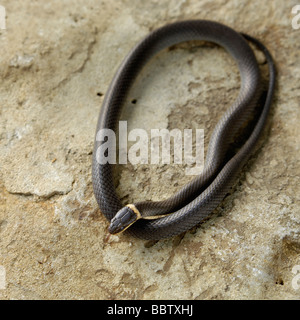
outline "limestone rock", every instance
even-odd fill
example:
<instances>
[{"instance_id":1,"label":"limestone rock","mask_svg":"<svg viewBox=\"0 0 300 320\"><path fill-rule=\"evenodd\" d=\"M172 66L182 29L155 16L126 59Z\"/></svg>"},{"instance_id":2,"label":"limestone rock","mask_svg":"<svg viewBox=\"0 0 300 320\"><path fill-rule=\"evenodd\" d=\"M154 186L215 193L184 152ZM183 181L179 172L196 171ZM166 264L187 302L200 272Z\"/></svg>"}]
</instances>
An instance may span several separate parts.
<instances>
[{"instance_id":1,"label":"limestone rock","mask_svg":"<svg viewBox=\"0 0 300 320\"><path fill-rule=\"evenodd\" d=\"M0 298L7 299L300 299L300 289L296 282L295 266L300 265L299 212L299 144L300 140L299 119L299 68L300 30L292 30L291 2L276 0L272 2L252 1L177 1L137 0L95 1L3 1L7 15L6 30L0 30L0 169L0 265L6 270L6 288L0 290ZM151 30L173 21L196 18L216 20L261 39L273 54L278 72L278 83L269 123L258 150L252 157L240 178L240 182L207 222L183 235L157 242L147 242L122 235L107 237L108 222L100 213L93 195L91 180L91 161L96 123L103 97L117 67L130 49ZM186 44L164 51L151 61L140 76L131 93L121 118L128 121L128 129L137 128L204 128L206 146L214 126L221 115L235 99L239 90L239 74L234 61L224 50L214 45ZM130 164L117 168L117 190L123 202L167 198L191 179L180 165L134 166ZM264 73L266 69L263 57L257 52L258 60Z\"/></svg>"}]
</instances>

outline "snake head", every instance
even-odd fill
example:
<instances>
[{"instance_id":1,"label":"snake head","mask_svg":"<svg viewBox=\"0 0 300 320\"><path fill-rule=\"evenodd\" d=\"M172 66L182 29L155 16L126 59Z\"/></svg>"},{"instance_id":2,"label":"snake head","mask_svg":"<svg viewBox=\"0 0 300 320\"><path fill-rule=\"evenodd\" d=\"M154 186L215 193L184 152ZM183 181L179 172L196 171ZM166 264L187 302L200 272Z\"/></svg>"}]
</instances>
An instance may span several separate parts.
<instances>
[{"instance_id":1,"label":"snake head","mask_svg":"<svg viewBox=\"0 0 300 320\"><path fill-rule=\"evenodd\" d=\"M119 210L115 216L111 219L110 225L108 229L109 233L114 234L116 234L124 231L130 226L137 220L140 218L140 214L136 208L132 205L128 205Z\"/></svg>"}]
</instances>

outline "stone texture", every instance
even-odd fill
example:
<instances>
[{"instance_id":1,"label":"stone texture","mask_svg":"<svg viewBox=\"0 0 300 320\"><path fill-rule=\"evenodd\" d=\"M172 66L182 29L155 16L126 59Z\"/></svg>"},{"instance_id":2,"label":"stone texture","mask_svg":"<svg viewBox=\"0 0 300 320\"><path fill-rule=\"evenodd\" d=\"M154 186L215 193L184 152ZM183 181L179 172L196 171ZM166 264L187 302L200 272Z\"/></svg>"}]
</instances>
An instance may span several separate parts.
<instances>
[{"instance_id":1,"label":"stone texture","mask_svg":"<svg viewBox=\"0 0 300 320\"><path fill-rule=\"evenodd\" d=\"M1 299L300 299L300 290L292 286L293 266L300 265L299 214L299 126L300 30L293 30L291 24L291 10L297 1L200 1L196 0L172 1L145 0L87 1L3 1L7 14L7 30L0 30L1 55L0 60L0 265L5 266L7 286L0 293ZM91 185L91 157L96 123L101 102L116 68L131 47L151 30L168 22L194 18L217 20L261 39L273 54L278 70L278 85L268 127L260 146L241 175L240 182L208 221L184 235L154 243L135 239L125 235L107 237L107 222L97 208ZM217 120L236 97L239 89L239 75L234 61L218 46L197 44L181 45L165 51L152 60L141 75L132 91L122 116L129 121L129 128L205 128L206 143ZM192 178L184 174L184 165L133 166L129 164L117 168L118 192L124 203L141 200L166 198ZM257 53L262 69L266 72L263 57Z\"/></svg>"}]
</instances>

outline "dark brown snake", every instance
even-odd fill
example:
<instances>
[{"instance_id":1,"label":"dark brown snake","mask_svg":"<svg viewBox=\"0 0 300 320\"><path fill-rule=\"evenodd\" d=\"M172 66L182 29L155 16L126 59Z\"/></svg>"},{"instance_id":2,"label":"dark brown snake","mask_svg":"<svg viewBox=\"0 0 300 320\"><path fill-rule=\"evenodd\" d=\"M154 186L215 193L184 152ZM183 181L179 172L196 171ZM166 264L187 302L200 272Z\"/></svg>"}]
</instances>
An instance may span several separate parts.
<instances>
[{"instance_id":1,"label":"dark brown snake","mask_svg":"<svg viewBox=\"0 0 300 320\"><path fill-rule=\"evenodd\" d=\"M192 228L208 217L221 202L232 186L239 172L249 157L265 125L272 99L275 83L275 67L269 51L257 40L245 34L241 34L226 26L216 22L204 20L188 20L167 25L152 32L131 50L118 69L105 96L98 120L93 157L92 174L94 193L99 206L100 210L111 223L109 229L110 233L117 233L125 230L132 235L139 238L156 240L180 234ZM241 85L238 97L231 107L227 110L217 124L210 139L203 172L175 194L166 200L154 202L150 201L141 202L123 207L115 189L111 163L100 164L96 157L98 149L104 141L97 133L102 129L110 129L116 131L119 114L129 91L135 79L145 64L150 58L161 50L178 43L192 40L202 40L215 43L225 48L235 60L239 69L241 80ZM250 41L265 55L269 70L269 79L268 88L264 92L259 67L253 51L246 40ZM243 132L246 123L255 116L254 124L251 132L235 154L228 158L228 149L232 141Z\"/></svg>"}]
</instances>

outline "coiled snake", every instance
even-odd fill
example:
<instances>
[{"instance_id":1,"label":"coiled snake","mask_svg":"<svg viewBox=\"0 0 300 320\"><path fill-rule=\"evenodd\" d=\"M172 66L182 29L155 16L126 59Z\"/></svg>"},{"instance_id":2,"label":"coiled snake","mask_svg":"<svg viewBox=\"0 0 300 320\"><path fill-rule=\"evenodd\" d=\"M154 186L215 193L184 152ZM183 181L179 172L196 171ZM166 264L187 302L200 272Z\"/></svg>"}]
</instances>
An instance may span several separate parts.
<instances>
[{"instance_id":1,"label":"coiled snake","mask_svg":"<svg viewBox=\"0 0 300 320\"><path fill-rule=\"evenodd\" d=\"M275 84L275 67L269 51L257 40L245 34L241 34L222 24L206 20L188 20L167 25L152 32L135 46L123 61L116 73L104 98L98 121L96 133L105 128L115 130L119 115L128 93L137 75L148 60L160 50L183 41L202 40L213 42L225 48L237 62L241 79L241 86L237 99L221 118L215 128L210 139L203 172L175 194L166 200L154 202L148 201L131 204L123 207L114 187L111 163L101 164L97 160L97 151L103 142L96 134L93 157L92 172L93 187L95 196L101 211L111 223L109 229L110 233L116 233L126 230L132 235L140 238L157 240L179 234L190 229L209 216L214 209L219 205L231 187L237 175L249 157L264 127L270 107ZM227 152L231 142L255 113L259 106L252 131L238 151L229 160ZM256 47L264 53L269 67L269 82L266 94L264 95L259 67L253 51L246 40L254 43Z\"/></svg>"}]
</instances>

